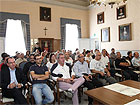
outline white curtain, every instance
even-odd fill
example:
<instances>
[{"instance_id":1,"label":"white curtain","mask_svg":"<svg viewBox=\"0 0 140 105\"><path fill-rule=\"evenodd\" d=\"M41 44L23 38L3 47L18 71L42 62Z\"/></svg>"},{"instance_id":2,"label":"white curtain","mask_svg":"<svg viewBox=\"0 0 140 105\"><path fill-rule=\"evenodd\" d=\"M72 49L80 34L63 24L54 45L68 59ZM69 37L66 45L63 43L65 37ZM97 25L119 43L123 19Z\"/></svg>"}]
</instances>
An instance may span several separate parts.
<instances>
[{"instance_id":1,"label":"white curtain","mask_svg":"<svg viewBox=\"0 0 140 105\"><path fill-rule=\"evenodd\" d=\"M25 54L26 52L25 42L22 28L21 21L22 20L18 20L8 19L7 22L6 34L5 45L5 52L12 56L14 56L16 51L17 51L21 52Z\"/></svg>"},{"instance_id":2,"label":"white curtain","mask_svg":"<svg viewBox=\"0 0 140 105\"><path fill-rule=\"evenodd\" d=\"M70 51L74 52L76 48L79 48L78 33L78 26L74 24L66 24L66 38L65 49L68 50L72 50Z\"/></svg>"}]
</instances>

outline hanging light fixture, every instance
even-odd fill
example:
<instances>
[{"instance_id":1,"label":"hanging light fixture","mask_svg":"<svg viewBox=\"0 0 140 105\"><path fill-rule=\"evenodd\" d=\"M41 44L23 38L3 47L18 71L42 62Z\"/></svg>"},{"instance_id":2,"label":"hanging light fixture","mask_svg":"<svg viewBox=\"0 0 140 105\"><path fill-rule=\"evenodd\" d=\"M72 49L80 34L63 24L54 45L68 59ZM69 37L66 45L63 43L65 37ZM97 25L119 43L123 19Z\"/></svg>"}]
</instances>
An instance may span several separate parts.
<instances>
[{"instance_id":1,"label":"hanging light fixture","mask_svg":"<svg viewBox=\"0 0 140 105\"><path fill-rule=\"evenodd\" d=\"M101 6L99 5L105 5L106 7L107 4L111 6L112 9L114 4L118 4L122 2L126 3L125 2L128 0L90 0L90 4L97 5Z\"/></svg>"}]
</instances>

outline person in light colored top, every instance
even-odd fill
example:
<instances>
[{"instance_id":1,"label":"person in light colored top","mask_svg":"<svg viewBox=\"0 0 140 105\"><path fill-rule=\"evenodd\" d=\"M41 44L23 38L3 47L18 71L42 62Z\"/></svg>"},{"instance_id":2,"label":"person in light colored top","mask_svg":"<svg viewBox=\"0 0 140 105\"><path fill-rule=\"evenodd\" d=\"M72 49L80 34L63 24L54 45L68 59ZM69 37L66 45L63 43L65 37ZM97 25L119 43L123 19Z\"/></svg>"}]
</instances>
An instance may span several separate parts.
<instances>
[{"instance_id":1,"label":"person in light colored top","mask_svg":"<svg viewBox=\"0 0 140 105\"><path fill-rule=\"evenodd\" d=\"M133 67L134 66L140 66L140 59L139 54L140 53L136 52L135 51L134 56L132 60Z\"/></svg>"},{"instance_id":2,"label":"person in light colored top","mask_svg":"<svg viewBox=\"0 0 140 105\"><path fill-rule=\"evenodd\" d=\"M90 63L90 68L93 73L97 73L98 74L98 78L100 82L104 85L106 85L107 81L108 82L111 84L116 82L116 80L112 77L111 77L110 73L104 64L101 60L101 53L99 52L97 52L95 58L96 59L93 59Z\"/></svg>"},{"instance_id":3,"label":"person in light colored top","mask_svg":"<svg viewBox=\"0 0 140 105\"><path fill-rule=\"evenodd\" d=\"M89 49L88 51L87 49L86 54L85 60L88 64L89 66L91 59L92 61L92 59Z\"/></svg>"},{"instance_id":4,"label":"person in light colored top","mask_svg":"<svg viewBox=\"0 0 140 105\"><path fill-rule=\"evenodd\" d=\"M88 66L88 64L85 60L84 62L84 55L83 54L79 54L78 57L78 61L74 64L73 68L73 72L74 71L76 76L78 77L82 77L86 80L85 81L83 85L89 89L87 90L90 90L96 87L97 88L102 86L101 82L100 82L93 76L92 75L92 74ZM88 105L93 105L93 99L90 97L88 97L88 101L89 101Z\"/></svg>"},{"instance_id":5,"label":"person in light colored top","mask_svg":"<svg viewBox=\"0 0 140 105\"><path fill-rule=\"evenodd\" d=\"M70 57L68 52L66 52L65 55L65 62L70 64L71 66L73 63L73 61L71 57Z\"/></svg>"},{"instance_id":6,"label":"person in light colored top","mask_svg":"<svg viewBox=\"0 0 140 105\"><path fill-rule=\"evenodd\" d=\"M49 58L49 60L46 65L50 71L51 67L52 69L53 64L57 63L57 61L55 56L56 55L52 53Z\"/></svg>"},{"instance_id":7,"label":"person in light colored top","mask_svg":"<svg viewBox=\"0 0 140 105\"><path fill-rule=\"evenodd\" d=\"M73 105L79 105L78 98L78 87L82 85L84 82L85 81L83 77L77 79L75 78L75 74L71 69L71 68L70 64L66 63L65 62L65 58L63 53L59 53L57 56L58 63L54 64L51 69L51 71L50 69L52 77L54 80L59 82L59 88L65 91L65 90L70 91L73 95L72 97Z\"/></svg>"},{"instance_id":8,"label":"person in light colored top","mask_svg":"<svg viewBox=\"0 0 140 105\"><path fill-rule=\"evenodd\" d=\"M19 57L15 62L17 67L19 67L19 65L20 63L25 61L26 63L27 61L28 60L24 58L24 54L22 52Z\"/></svg>"}]
</instances>

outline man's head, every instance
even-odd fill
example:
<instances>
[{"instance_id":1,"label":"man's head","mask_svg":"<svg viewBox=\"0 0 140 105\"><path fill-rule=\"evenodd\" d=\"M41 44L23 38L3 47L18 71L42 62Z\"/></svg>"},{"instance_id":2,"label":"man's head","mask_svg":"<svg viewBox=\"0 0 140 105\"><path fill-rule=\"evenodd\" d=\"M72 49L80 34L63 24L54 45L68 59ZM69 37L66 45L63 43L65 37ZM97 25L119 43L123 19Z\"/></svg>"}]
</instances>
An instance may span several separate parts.
<instances>
[{"instance_id":1,"label":"man's head","mask_svg":"<svg viewBox=\"0 0 140 105\"><path fill-rule=\"evenodd\" d=\"M22 53L20 54L22 59L24 58L24 53Z\"/></svg>"},{"instance_id":2,"label":"man's head","mask_svg":"<svg viewBox=\"0 0 140 105\"><path fill-rule=\"evenodd\" d=\"M7 66L12 70L14 70L16 66L15 59L11 57L10 56L7 60Z\"/></svg>"},{"instance_id":3,"label":"man's head","mask_svg":"<svg viewBox=\"0 0 140 105\"><path fill-rule=\"evenodd\" d=\"M95 55L95 59L99 61L101 58L101 53L100 52L96 52Z\"/></svg>"},{"instance_id":4,"label":"man's head","mask_svg":"<svg viewBox=\"0 0 140 105\"><path fill-rule=\"evenodd\" d=\"M30 60L30 62L33 63L35 62L34 54L30 54L30 58L29 56Z\"/></svg>"},{"instance_id":5,"label":"man's head","mask_svg":"<svg viewBox=\"0 0 140 105\"><path fill-rule=\"evenodd\" d=\"M57 53L57 57L58 63L62 66L63 66L65 62L65 57L63 53L59 53L58 55Z\"/></svg>"},{"instance_id":6,"label":"man's head","mask_svg":"<svg viewBox=\"0 0 140 105\"><path fill-rule=\"evenodd\" d=\"M90 51L88 50L87 49L86 54L89 58L90 54Z\"/></svg>"},{"instance_id":7,"label":"man's head","mask_svg":"<svg viewBox=\"0 0 140 105\"><path fill-rule=\"evenodd\" d=\"M117 54L117 58L119 58L120 60L121 56L121 53L119 52L115 53Z\"/></svg>"},{"instance_id":8,"label":"man's head","mask_svg":"<svg viewBox=\"0 0 140 105\"><path fill-rule=\"evenodd\" d=\"M40 55L41 54L37 54L34 56L36 64L41 65L42 61L42 59Z\"/></svg>"},{"instance_id":9,"label":"man's head","mask_svg":"<svg viewBox=\"0 0 140 105\"><path fill-rule=\"evenodd\" d=\"M113 47L111 50L112 53L115 53L115 49Z\"/></svg>"},{"instance_id":10,"label":"man's head","mask_svg":"<svg viewBox=\"0 0 140 105\"><path fill-rule=\"evenodd\" d=\"M78 60L82 63L83 63L85 59L83 54L79 54L78 56Z\"/></svg>"},{"instance_id":11,"label":"man's head","mask_svg":"<svg viewBox=\"0 0 140 105\"><path fill-rule=\"evenodd\" d=\"M128 56L132 56L132 51L128 51L127 54Z\"/></svg>"},{"instance_id":12,"label":"man's head","mask_svg":"<svg viewBox=\"0 0 140 105\"><path fill-rule=\"evenodd\" d=\"M134 55L135 58L139 58L139 53L137 52L135 52Z\"/></svg>"},{"instance_id":13,"label":"man's head","mask_svg":"<svg viewBox=\"0 0 140 105\"><path fill-rule=\"evenodd\" d=\"M103 56L107 56L105 55L107 54L105 49L103 49L102 52Z\"/></svg>"},{"instance_id":14,"label":"man's head","mask_svg":"<svg viewBox=\"0 0 140 105\"><path fill-rule=\"evenodd\" d=\"M69 53L67 51L65 54L65 58L68 59L69 59Z\"/></svg>"}]
</instances>

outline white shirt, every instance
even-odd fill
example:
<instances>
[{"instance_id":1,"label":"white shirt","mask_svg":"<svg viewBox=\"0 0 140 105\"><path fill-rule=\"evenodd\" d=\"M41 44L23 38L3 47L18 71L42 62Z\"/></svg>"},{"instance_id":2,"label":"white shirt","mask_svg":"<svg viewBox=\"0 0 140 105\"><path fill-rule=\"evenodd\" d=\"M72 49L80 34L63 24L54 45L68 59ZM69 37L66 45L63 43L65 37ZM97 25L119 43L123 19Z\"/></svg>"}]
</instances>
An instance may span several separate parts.
<instances>
[{"instance_id":1,"label":"white shirt","mask_svg":"<svg viewBox=\"0 0 140 105\"><path fill-rule=\"evenodd\" d=\"M133 67L134 66L140 66L140 58L135 58L135 56L132 60Z\"/></svg>"},{"instance_id":2,"label":"white shirt","mask_svg":"<svg viewBox=\"0 0 140 105\"><path fill-rule=\"evenodd\" d=\"M72 58L69 58L67 62L65 59L65 62L70 64L71 66L73 63L73 62Z\"/></svg>"},{"instance_id":3,"label":"white shirt","mask_svg":"<svg viewBox=\"0 0 140 105\"><path fill-rule=\"evenodd\" d=\"M61 66L59 63L58 66L54 69L52 73L57 74L62 74L64 76L62 78L66 79L71 78L70 76L69 69L69 68L65 63L64 66ZM58 77L51 77L56 81ZM75 75L72 69L71 77L73 75Z\"/></svg>"},{"instance_id":4,"label":"white shirt","mask_svg":"<svg viewBox=\"0 0 140 105\"><path fill-rule=\"evenodd\" d=\"M103 65L108 65L109 59L106 55L105 58L102 54L101 59L101 61L105 64Z\"/></svg>"},{"instance_id":5,"label":"white shirt","mask_svg":"<svg viewBox=\"0 0 140 105\"><path fill-rule=\"evenodd\" d=\"M104 73L106 72L104 70L106 67L102 61L100 60L98 61L94 59L92 61L91 59L90 65L90 69L93 69L97 71L100 71Z\"/></svg>"},{"instance_id":6,"label":"white shirt","mask_svg":"<svg viewBox=\"0 0 140 105\"><path fill-rule=\"evenodd\" d=\"M85 60L86 60L90 62L92 59L91 55L90 57L87 57L86 55Z\"/></svg>"},{"instance_id":7,"label":"white shirt","mask_svg":"<svg viewBox=\"0 0 140 105\"><path fill-rule=\"evenodd\" d=\"M53 65L54 64L49 62L51 61L47 62L46 66L47 66L49 70L52 68ZM54 65L56 63L55 61Z\"/></svg>"}]
</instances>

